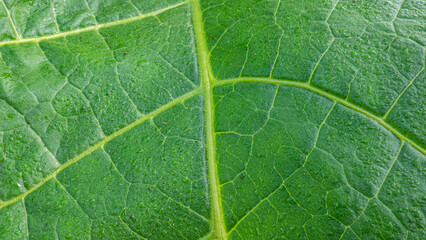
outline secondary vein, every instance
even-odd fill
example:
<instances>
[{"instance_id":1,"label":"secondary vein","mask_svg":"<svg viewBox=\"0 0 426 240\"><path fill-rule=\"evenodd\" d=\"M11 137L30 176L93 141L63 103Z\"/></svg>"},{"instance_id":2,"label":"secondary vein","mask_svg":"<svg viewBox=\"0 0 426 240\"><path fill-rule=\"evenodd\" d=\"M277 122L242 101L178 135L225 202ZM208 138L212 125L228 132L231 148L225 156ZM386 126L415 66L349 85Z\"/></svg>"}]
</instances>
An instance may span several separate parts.
<instances>
[{"instance_id":1,"label":"secondary vein","mask_svg":"<svg viewBox=\"0 0 426 240\"><path fill-rule=\"evenodd\" d=\"M399 131L386 122L385 123L384 119L345 100L321 89L307 83L299 82L288 80L283 80L267 78L253 77L243 77L241 78L237 78L225 80L217 81L213 86L218 86L228 84L233 84L243 82L260 82L281 85L295 86L296 87L304 88L311 91L328 98L334 101L336 101L375 120L384 127L389 130L399 138L409 143L418 150L424 154L426 154L426 150L412 140L405 136Z\"/></svg>"},{"instance_id":2,"label":"secondary vein","mask_svg":"<svg viewBox=\"0 0 426 240\"><path fill-rule=\"evenodd\" d=\"M42 186L51 179L56 177L56 175L69 166L77 162L81 159L98 149L110 141L119 136L130 130L140 124L152 118L166 110L192 97L201 93L201 88L198 88L164 105L134 122L121 129L105 138L101 141L95 145L78 155L69 161L62 165L49 175L37 184L24 193L14 198L4 202L0 203L0 209L16 202L24 198Z\"/></svg>"},{"instance_id":3,"label":"secondary vein","mask_svg":"<svg viewBox=\"0 0 426 240\"><path fill-rule=\"evenodd\" d=\"M121 20L112 22L105 23L88 27L70 31L66 32L62 32L57 34L46 36L33 38L21 39L20 39L18 35L18 40L7 41L5 42L0 42L0 46L11 44L23 43L30 42L37 42L43 40L51 39L70 35L88 31L95 30L106 27L118 25L127 23L139 20L145 18L157 15L169 10L180 6L189 3L186 1L177 4L171 5L165 8L152 12L134 17Z\"/></svg>"},{"instance_id":4,"label":"secondary vein","mask_svg":"<svg viewBox=\"0 0 426 240\"><path fill-rule=\"evenodd\" d=\"M11 17L10 12L6 5L5 6L4 0L0 0L6 11L7 15L9 19L14 32L18 40L21 40L21 38L19 34L18 33L12 18Z\"/></svg>"}]
</instances>

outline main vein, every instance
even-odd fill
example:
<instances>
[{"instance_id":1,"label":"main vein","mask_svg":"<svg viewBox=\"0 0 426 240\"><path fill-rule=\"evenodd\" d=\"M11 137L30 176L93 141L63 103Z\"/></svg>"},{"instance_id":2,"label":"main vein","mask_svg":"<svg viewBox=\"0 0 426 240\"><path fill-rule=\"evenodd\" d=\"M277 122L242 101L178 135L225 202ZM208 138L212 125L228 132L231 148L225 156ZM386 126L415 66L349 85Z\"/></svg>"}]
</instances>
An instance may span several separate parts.
<instances>
[{"instance_id":1,"label":"main vein","mask_svg":"<svg viewBox=\"0 0 426 240\"><path fill-rule=\"evenodd\" d=\"M166 110L176 105L185 101L185 100L190 98L201 93L202 89L198 88L164 105L159 108L128 125L114 133L108 136L98 143L75 157L69 161L62 165L50 174L37 184L24 193L10 200L0 203L0 209L18 201L22 199L42 186L48 181L53 178L59 173L71 165L77 162L81 159L98 149L110 141L119 136L130 130L140 124L152 118Z\"/></svg>"},{"instance_id":2,"label":"main vein","mask_svg":"<svg viewBox=\"0 0 426 240\"><path fill-rule=\"evenodd\" d=\"M123 24L154 16L187 3L191 4L193 12L193 20L199 57L202 82L202 87L184 95L155 110L107 137L98 143L64 164L26 192L10 200L4 202L0 202L0 209L23 199L28 195L42 186L48 181L56 176L60 172L101 147L113 139L125 133L140 124L175 105L180 103L191 97L204 92L205 98L206 129L208 168L208 173L212 204L212 234L206 237L216 237L219 239L226 239L227 234L225 230L223 216L217 168L215 160L214 118L213 89L216 86L241 82L261 82L282 85L287 85L304 88L338 102L367 116L374 119L401 139L409 143L423 153L426 153L425 149L413 142L383 120L384 119L345 100L318 88L308 83L304 83L286 80L281 80L268 78L248 77L242 77L220 81L215 80L211 70L209 58L209 53L206 42L201 8L198 0L187 0L150 13L126 19L92 26L80 29L42 37L21 39L17 33L12 20L12 25L19 40L0 42L0 46L11 44L30 42L37 42L43 40L61 37L111 26Z\"/></svg>"},{"instance_id":3,"label":"main vein","mask_svg":"<svg viewBox=\"0 0 426 240\"><path fill-rule=\"evenodd\" d=\"M193 15L193 21L199 58L199 63L202 81L202 86L204 90L205 101L206 127L207 152L208 164L208 173L211 196L212 204L212 214L213 218L212 225L212 231L208 238L226 239L222 209L221 204L221 199L218 176L216 163L215 160L215 150L214 127L213 97L212 86L215 80L211 71L209 57L209 53L206 42L201 9L198 0L191 0Z\"/></svg>"}]
</instances>

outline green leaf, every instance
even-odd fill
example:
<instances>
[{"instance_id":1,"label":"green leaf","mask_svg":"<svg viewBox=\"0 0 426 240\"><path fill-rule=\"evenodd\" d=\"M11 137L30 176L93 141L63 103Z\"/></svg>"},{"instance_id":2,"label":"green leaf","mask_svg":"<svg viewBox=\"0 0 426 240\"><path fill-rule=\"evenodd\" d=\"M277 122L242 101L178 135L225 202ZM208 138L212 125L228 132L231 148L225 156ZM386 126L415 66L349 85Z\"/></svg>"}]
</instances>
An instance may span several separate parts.
<instances>
[{"instance_id":1,"label":"green leaf","mask_svg":"<svg viewBox=\"0 0 426 240\"><path fill-rule=\"evenodd\" d=\"M349 0L264 1L252 0L158 0L116 0L110 1L56 0L24 1L0 0L0 239L424 239L426 235L426 186L424 170L426 166L425 37L426 11L422 0L355 1Z\"/></svg>"}]
</instances>

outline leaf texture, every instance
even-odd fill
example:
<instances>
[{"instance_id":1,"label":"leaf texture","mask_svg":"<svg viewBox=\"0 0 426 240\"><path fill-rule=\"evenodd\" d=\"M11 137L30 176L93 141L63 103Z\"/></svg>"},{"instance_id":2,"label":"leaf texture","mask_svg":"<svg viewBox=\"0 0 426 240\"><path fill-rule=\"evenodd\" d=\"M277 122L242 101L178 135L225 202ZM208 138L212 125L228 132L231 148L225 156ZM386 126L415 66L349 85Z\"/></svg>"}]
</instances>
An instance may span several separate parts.
<instances>
[{"instance_id":1,"label":"leaf texture","mask_svg":"<svg viewBox=\"0 0 426 240\"><path fill-rule=\"evenodd\" d=\"M52 0L30 1L0 0L0 239L424 239L426 235L425 168L426 127L425 38L426 11L422 0L353 1L349 0L267 0L199 0L112 0Z\"/></svg>"}]
</instances>

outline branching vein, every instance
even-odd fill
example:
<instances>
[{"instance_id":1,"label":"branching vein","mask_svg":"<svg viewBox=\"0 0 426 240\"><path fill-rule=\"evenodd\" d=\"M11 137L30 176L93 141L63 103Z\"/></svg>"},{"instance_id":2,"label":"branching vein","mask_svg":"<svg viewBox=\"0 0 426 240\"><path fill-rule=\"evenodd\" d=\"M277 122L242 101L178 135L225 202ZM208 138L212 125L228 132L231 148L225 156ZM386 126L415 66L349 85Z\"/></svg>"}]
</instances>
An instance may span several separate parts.
<instances>
[{"instance_id":1,"label":"branching vein","mask_svg":"<svg viewBox=\"0 0 426 240\"><path fill-rule=\"evenodd\" d=\"M4 42L0 42L0 46L11 44L14 44L28 42L35 42L43 40L57 38L75 34L83 32L91 31L97 29L103 28L111 26L119 25L135 21L160 14L168 10L178 7L182 5L187 4L187 1L185 1L180 3L173 5L167 7L153 12L130 18L112 22L101 24L96 25L80 29L70 31L66 32L62 32L57 34L46 36L34 38L30 38L24 39L18 38L18 40L8 41Z\"/></svg>"},{"instance_id":2,"label":"branching vein","mask_svg":"<svg viewBox=\"0 0 426 240\"><path fill-rule=\"evenodd\" d=\"M363 114L370 118L376 120L380 124L389 130L399 138L409 143L418 150L425 154L426 154L426 150L422 147L396 129L386 122L380 117L366 110L337 96L330 93L319 88L306 83L301 82L297 82L289 80L282 80L266 78L252 77L243 77L239 78L217 81L214 86L220 86L220 85L240 83L247 82L260 82L273 84L293 86L303 88L311 91L335 101Z\"/></svg>"},{"instance_id":3,"label":"branching vein","mask_svg":"<svg viewBox=\"0 0 426 240\"><path fill-rule=\"evenodd\" d=\"M98 149L113 139L121 135L135 127L140 124L152 118L166 110L196 95L200 94L201 89L199 88L180 97L174 100L146 115L134 122L121 129L105 138L101 141L95 145L80 154L69 161L62 165L56 170L26 192L14 198L4 202L0 203L0 209L21 200L42 186L51 179L56 177L56 175L69 166L77 162L94 151Z\"/></svg>"}]
</instances>

